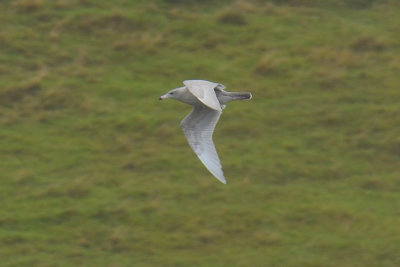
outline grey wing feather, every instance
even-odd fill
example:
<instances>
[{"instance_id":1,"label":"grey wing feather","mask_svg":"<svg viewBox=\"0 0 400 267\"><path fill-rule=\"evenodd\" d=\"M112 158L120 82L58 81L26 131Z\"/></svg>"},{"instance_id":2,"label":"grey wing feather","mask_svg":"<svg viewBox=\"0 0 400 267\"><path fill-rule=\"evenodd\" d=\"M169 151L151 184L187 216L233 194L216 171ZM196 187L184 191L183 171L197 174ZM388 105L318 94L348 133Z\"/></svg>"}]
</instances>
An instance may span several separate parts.
<instances>
[{"instance_id":1,"label":"grey wing feather","mask_svg":"<svg viewBox=\"0 0 400 267\"><path fill-rule=\"evenodd\" d=\"M192 94L200 101L205 105L212 109L219 111L221 111L221 106L215 93L214 88L221 85L219 84L202 80L185 80L183 83L187 88L191 94Z\"/></svg>"},{"instance_id":2,"label":"grey wing feather","mask_svg":"<svg viewBox=\"0 0 400 267\"><path fill-rule=\"evenodd\" d=\"M221 164L212 139L213 132L217 122L221 114L221 111L217 111L204 106L195 106L190 114L185 117L181 122L181 126L190 146L208 170L220 181L225 184L226 180L223 173Z\"/></svg>"}]
</instances>

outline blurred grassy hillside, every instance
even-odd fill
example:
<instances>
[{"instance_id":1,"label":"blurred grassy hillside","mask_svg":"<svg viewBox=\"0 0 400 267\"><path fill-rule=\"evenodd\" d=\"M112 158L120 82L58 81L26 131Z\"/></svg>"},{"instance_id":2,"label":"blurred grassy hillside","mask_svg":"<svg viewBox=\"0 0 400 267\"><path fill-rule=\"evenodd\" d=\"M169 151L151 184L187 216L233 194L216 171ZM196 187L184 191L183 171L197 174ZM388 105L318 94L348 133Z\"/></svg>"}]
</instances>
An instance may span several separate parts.
<instances>
[{"instance_id":1,"label":"blurred grassy hillside","mask_svg":"<svg viewBox=\"0 0 400 267\"><path fill-rule=\"evenodd\" d=\"M268 1L98 0L2 0L0 6L0 257L3 266L400 266L400 37L400 3L395 0L296 0ZM175 101L158 102L157 98L186 79L204 79L224 83L230 91L252 91L252 101L231 103L225 110L213 136L229 183L222 185L206 170L188 146L179 125L180 120L190 111L190 107Z\"/></svg>"}]
</instances>

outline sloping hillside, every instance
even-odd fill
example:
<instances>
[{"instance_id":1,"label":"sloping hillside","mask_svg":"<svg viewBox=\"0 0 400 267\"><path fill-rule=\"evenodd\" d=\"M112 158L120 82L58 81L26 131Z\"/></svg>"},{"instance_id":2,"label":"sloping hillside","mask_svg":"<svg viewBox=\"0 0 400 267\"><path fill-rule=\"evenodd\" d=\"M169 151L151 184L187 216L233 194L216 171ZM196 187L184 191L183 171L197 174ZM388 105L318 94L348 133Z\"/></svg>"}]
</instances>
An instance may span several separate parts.
<instances>
[{"instance_id":1,"label":"sloping hillside","mask_svg":"<svg viewBox=\"0 0 400 267\"><path fill-rule=\"evenodd\" d=\"M4 266L400 266L400 220L400 41L399 37L400 7L398 1L373 0L325 1L315 0L255 1L159 0L150 1L58 0L8 0L0 2L0 194L0 258ZM159 96L180 85L184 79L204 79L223 83L230 91L252 91L253 100L228 105L217 126L214 138L229 184L223 185L206 170L188 146L179 125L180 120L190 111L190 107L175 101L157 101Z\"/></svg>"}]
</instances>

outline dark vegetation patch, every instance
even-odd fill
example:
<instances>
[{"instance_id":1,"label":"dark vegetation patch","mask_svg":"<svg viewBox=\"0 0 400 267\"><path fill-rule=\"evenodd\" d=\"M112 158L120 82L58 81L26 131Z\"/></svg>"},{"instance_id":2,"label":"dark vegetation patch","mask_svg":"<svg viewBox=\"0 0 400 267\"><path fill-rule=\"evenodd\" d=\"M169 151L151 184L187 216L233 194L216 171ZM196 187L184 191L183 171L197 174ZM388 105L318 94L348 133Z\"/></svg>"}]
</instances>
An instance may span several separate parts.
<instances>
[{"instance_id":1,"label":"dark vegetation patch","mask_svg":"<svg viewBox=\"0 0 400 267\"><path fill-rule=\"evenodd\" d=\"M214 1L210 0L162 0L166 3L169 4L188 4L192 5L199 4L207 4Z\"/></svg>"},{"instance_id":2,"label":"dark vegetation patch","mask_svg":"<svg viewBox=\"0 0 400 267\"><path fill-rule=\"evenodd\" d=\"M351 48L355 51L360 51L362 52L367 51L380 52L384 51L387 47L387 45L384 41L372 36L363 36L365 37L360 37L353 41L351 45Z\"/></svg>"},{"instance_id":3,"label":"dark vegetation patch","mask_svg":"<svg viewBox=\"0 0 400 267\"><path fill-rule=\"evenodd\" d=\"M42 87L40 83L40 81L32 81L34 82L29 82L25 84L22 84L16 87L12 87L4 89L0 93L0 104L7 106L11 106L16 104L24 100L25 99L36 96L42 89Z\"/></svg>"},{"instance_id":4,"label":"dark vegetation patch","mask_svg":"<svg viewBox=\"0 0 400 267\"><path fill-rule=\"evenodd\" d=\"M225 9L227 10L222 10L221 12L217 14L217 21L221 23L235 25L241 26L246 25L246 21L244 16L240 11L240 9Z\"/></svg>"},{"instance_id":5,"label":"dark vegetation patch","mask_svg":"<svg viewBox=\"0 0 400 267\"><path fill-rule=\"evenodd\" d=\"M12 2L12 4L15 9L20 12L33 12L38 10L45 6L45 0L17 0Z\"/></svg>"},{"instance_id":6,"label":"dark vegetation patch","mask_svg":"<svg viewBox=\"0 0 400 267\"><path fill-rule=\"evenodd\" d=\"M112 13L101 17L90 14L81 15L75 18L73 23L78 25L78 29L85 33L97 33L107 31L115 31L115 33L136 31L139 30L143 30L146 26L145 22L132 18L128 17L122 13L118 12L114 12Z\"/></svg>"},{"instance_id":7,"label":"dark vegetation patch","mask_svg":"<svg viewBox=\"0 0 400 267\"><path fill-rule=\"evenodd\" d=\"M371 7L375 4L381 4L387 2L387 0L350 0L346 1L326 0L273 0L274 3L280 5L298 6L305 7L324 7L324 6L340 8L363 9L367 9Z\"/></svg>"}]
</instances>

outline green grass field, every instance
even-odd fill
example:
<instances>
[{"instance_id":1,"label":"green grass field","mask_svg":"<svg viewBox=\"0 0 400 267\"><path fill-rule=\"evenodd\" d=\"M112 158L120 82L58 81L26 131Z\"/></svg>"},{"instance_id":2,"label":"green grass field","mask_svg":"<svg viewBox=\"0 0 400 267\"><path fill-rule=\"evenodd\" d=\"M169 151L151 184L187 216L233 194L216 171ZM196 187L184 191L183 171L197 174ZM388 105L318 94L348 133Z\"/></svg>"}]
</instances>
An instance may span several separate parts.
<instances>
[{"instance_id":1,"label":"green grass field","mask_svg":"<svg viewBox=\"0 0 400 267\"><path fill-rule=\"evenodd\" d=\"M0 266L342 266L400 266L400 3L396 0L287 0L277 1L135 0L2 0L0 4ZM214 138L228 183L224 186L206 170L187 144L178 123L192 108L176 101L157 101L158 97L173 88L180 87L184 79L204 79L224 83L229 91L252 91L253 100L228 104L216 128Z\"/></svg>"}]
</instances>

